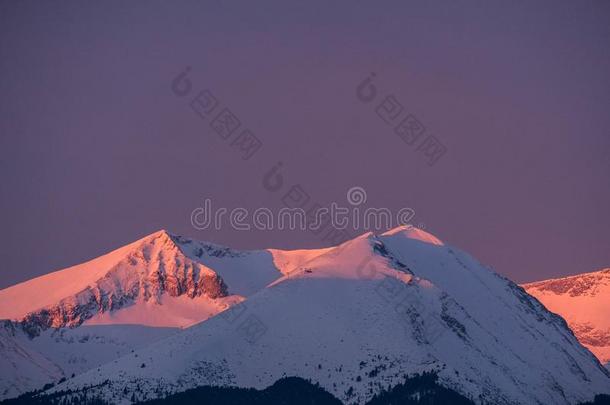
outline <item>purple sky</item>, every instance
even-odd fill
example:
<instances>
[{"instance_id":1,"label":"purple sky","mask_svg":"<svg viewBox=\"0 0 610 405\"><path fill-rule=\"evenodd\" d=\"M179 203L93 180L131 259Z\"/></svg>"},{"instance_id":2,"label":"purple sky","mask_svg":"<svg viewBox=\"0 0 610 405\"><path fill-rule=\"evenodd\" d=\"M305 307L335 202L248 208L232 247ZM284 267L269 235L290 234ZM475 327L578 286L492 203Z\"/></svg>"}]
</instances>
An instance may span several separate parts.
<instances>
[{"instance_id":1,"label":"purple sky","mask_svg":"<svg viewBox=\"0 0 610 405\"><path fill-rule=\"evenodd\" d=\"M414 208L416 222L445 241L463 249L518 283L610 267L610 3L605 1L491 2L397 2L264 2L265 6L251 2L62 2L0 1L0 87L1 287L87 260L159 229L242 248L323 246L322 240L307 232L242 232L229 229L197 231L190 225L190 212L210 197L216 206L280 209L280 196L261 187L262 175L280 160L287 184L300 184L316 201L345 203L346 190L356 185L367 189L367 207ZM246 161L189 108L188 99L173 95L170 81L187 66L193 67L190 75L195 91L207 88L263 142L262 150ZM374 104L391 94L447 148L447 153L431 168L422 153L404 143L376 114ZM355 87L373 71L380 99L365 105L356 98Z\"/></svg>"}]
</instances>

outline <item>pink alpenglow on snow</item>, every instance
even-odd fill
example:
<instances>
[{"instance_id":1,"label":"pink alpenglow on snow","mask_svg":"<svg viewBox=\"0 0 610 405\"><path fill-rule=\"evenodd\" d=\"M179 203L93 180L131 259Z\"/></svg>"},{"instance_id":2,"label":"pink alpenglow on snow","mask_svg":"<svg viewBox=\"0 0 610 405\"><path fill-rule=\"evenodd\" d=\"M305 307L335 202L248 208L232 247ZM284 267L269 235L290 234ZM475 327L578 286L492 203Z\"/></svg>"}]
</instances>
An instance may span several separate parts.
<instances>
[{"instance_id":1,"label":"pink alpenglow on snow","mask_svg":"<svg viewBox=\"0 0 610 405\"><path fill-rule=\"evenodd\" d=\"M581 343L595 354L601 362L610 366L610 267L596 272L586 273L562 278L546 280L522 285L527 292L542 302L550 311L560 315L565 319Z\"/></svg>"},{"instance_id":2,"label":"pink alpenglow on snow","mask_svg":"<svg viewBox=\"0 0 610 405\"><path fill-rule=\"evenodd\" d=\"M125 356L60 384L49 391L87 391L111 402L118 402L136 392L144 398L155 398L158 392L178 392L204 384L264 388L286 375L297 375L315 382L346 403L365 403L383 386L398 384L407 375L429 371L438 373L440 383L482 403L545 403L572 404L591 400L595 393L610 393L610 376L595 357L581 345L561 318L551 313L514 283L492 271L467 254L424 231L408 227L400 227L381 234L367 233L334 247L297 251L266 250L243 252L175 236L171 237L186 257L204 264L224 281L226 298L235 295L243 298L233 313L245 313L233 323L225 316L214 316L136 351L137 356ZM264 332L251 339L239 325L253 318ZM363 384L353 384L359 376L371 380Z\"/></svg>"},{"instance_id":3,"label":"pink alpenglow on snow","mask_svg":"<svg viewBox=\"0 0 610 405\"><path fill-rule=\"evenodd\" d=\"M69 390L99 397L113 403L129 402L131 397L154 398L160 393L179 392L205 384L265 388L287 374L312 380L346 403L364 403L382 388L402 382L405 375L431 371L437 373L441 384L481 403L545 403L572 404L591 400L596 393L610 393L610 375L558 317L508 279L497 274L467 254L420 229L404 226L379 234L369 232L334 247L290 251L274 249L242 251L207 242L202 242L160 231L99 258L0 291L0 316L8 319L0 330L0 355L11 360L0 380L0 397L11 397L76 374L45 393ZM244 324L255 319L259 333L252 337ZM588 280L570 291L584 291ZM48 290L51 294L43 298L39 292ZM367 382L354 385L359 376Z\"/></svg>"}]
</instances>

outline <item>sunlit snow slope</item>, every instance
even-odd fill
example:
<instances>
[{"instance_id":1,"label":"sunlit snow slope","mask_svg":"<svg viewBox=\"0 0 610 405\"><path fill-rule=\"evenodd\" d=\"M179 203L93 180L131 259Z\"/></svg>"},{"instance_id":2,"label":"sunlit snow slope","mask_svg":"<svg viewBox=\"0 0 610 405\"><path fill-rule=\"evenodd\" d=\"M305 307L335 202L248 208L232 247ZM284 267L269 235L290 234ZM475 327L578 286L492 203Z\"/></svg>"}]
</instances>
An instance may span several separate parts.
<instances>
[{"instance_id":1,"label":"sunlit snow slope","mask_svg":"<svg viewBox=\"0 0 610 405\"><path fill-rule=\"evenodd\" d=\"M610 268L599 271L567 277L536 282L523 285L527 292L541 301L549 310L562 316L568 323L581 343L592 351L599 359L603 363L610 365Z\"/></svg>"},{"instance_id":2,"label":"sunlit snow slope","mask_svg":"<svg viewBox=\"0 0 610 405\"><path fill-rule=\"evenodd\" d=\"M311 252L294 260L275 254L275 262L289 262L280 277L229 310L147 347L69 380L49 391L75 390L101 396L114 403L151 398L201 385L222 385L264 388L283 376L295 375L312 380L347 403L362 403L379 391L402 381L405 375L428 370L437 370L442 384L468 396L478 403L511 404L573 404L592 399L596 393L610 393L610 377L594 356L579 343L562 318L552 314L520 287L487 269L471 257L421 230L402 227L379 235L368 233L334 248Z\"/></svg>"},{"instance_id":3,"label":"sunlit snow slope","mask_svg":"<svg viewBox=\"0 0 610 405\"><path fill-rule=\"evenodd\" d=\"M17 395L95 367L184 328L204 320L240 302L282 276L303 261L312 257L312 251L283 252L279 250L239 251L215 244L200 242L160 231L88 262L32 279L0 291L0 319L7 320L0 325L0 356L3 365L0 375L0 399Z\"/></svg>"},{"instance_id":4,"label":"sunlit snow slope","mask_svg":"<svg viewBox=\"0 0 610 405\"><path fill-rule=\"evenodd\" d=\"M82 323L95 324L107 324L126 323L155 326L184 327L205 319L265 287L300 263L324 251L310 250L285 251L277 250L239 251L211 243L201 242L160 231L88 262L26 281L0 291L0 318L32 323L32 327L51 327L76 326Z\"/></svg>"}]
</instances>

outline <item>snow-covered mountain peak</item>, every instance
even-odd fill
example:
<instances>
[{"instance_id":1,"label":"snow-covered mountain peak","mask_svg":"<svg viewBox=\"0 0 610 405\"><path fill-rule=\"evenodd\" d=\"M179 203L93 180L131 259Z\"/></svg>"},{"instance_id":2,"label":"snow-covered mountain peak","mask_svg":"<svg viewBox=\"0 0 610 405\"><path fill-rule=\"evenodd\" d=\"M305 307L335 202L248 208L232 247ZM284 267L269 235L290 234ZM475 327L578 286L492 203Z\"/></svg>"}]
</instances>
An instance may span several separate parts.
<instances>
[{"instance_id":1,"label":"snow-covered mountain peak","mask_svg":"<svg viewBox=\"0 0 610 405\"><path fill-rule=\"evenodd\" d=\"M272 284L276 285L292 279L303 278L316 278L362 280L378 280L388 276L410 280L410 270L388 251L380 237L370 232L361 235L334 247L321 249L309 250L306 260L300 262L298 267L287 273L280 279Z\"/></svg>"},{"instance_id":2,"label":"snow-covered mountain peak","mask_svg":"<svg viewBox=\"0 0 610 405\"><path fill-rule=\"evenodd\" d=\"M162 238L166 240L171 238L173 236L170 232L165 229L161 229L148 235L141 239L142 240L146 240L153 239Z\"/></svg>"},{"instance_id":3,"label":"snow-covered mountain peak","mask_svg":"<svg viewBox=\"0 0 610 405\"><path fill-rule=\"evenodd\" d=\"M220 257L225 262L240 255L236 254L226 255L227 251L217 245L200 243L160 230L125 246L82 264L35 278L0 291L0 319L8 319L21 322L32 334L49 327L77 326L84 322L93 323L132 323L159 326L184 326L201 320L225 308L228 304L224 298L230 295L228 287L222 277L209 264L222 266L214 261ZM169 313L164 313L153 306L162 304ZM235 263L225 263L232 267L241 267ZM185 318L184 311L193 315ZM267 267L273 267L270 258ZM151 316L156 311L160 316ZM244 298L237 296L233 301Z\"/></svg>"},{"instance_id":4,"label":"snow-covered mountain peak","mask_svg":"<svg viewBox=\"0 0 610 405\"><path fill-rule=\"evenodd\" d=\"M591 350L599 359L603 363L610 365L610 267L595 272L585 273L566 277L535 282L522 285L524 289L543 303L549 310L563 316L582 344Z\"/></svg>"},{"instance_id":5,"label":"snow-covered mountain peak","mask_svg":"<svg viewBox=\"0 0 610 405\"><path fill-rule=\"evenodd\" d=\"M444 244L440 239L433 235L423 230L410 225L402 225L382 233L382 236L398 236L416 240L434 245L443 246Z\"/></svg>"},{"instance_id":6,"label":"snow-covered mountain peak","mask_svg":"<svg viewBox=\"0 0 610 405\"><path fill-rule=\"evenodd\" d=\"M199 241L174 234L163 229L87 262L35 278L0 291L0 318L21 322L29 332L35 334L48 327L73 327L83 324L136 324L152 326L186 326L204 320L266 287L284 274L300 269L300 265L334 248L286 251L270 249L266 250L242 251L213 243Z\"/></svg>"},{"instance_id":7,"label":"snow-covered mountain peak","mask_svg":"<svg viewBox=\"0 0 610 405\"><path fill-rule=\"evenodd\" d=\"M593 296L600 293L603 286L610 286L610 267L597 271L559 278L524 284L524 288L531 290L544 291L560 295L567 294L572 297L582 296L586 295Z\"/></svg>"},{"instance_id":8,"label":"snow-covered mountain peak","mask_svg":"<svg viewBox=\"0 0 610 405\"><path fill-rule=\"evenodd\" d=\"M368 233L332 248L295 251L270 250L246 253L239 259L259 267L255 260L271 257L276 269L275 278L257 277L249 288L265 285L232 310L209 319L165 340L65 382L52 390L88 391L114 403L133 396L141 400L202 385L222 385L263 388L286 375L297 375L316 382L346 403L364 403L382 388L400 383L405 375L432 370L439 373L439 382L481 403L545 403L572 404L592 399L593 394L610 391L610 376L589 351L582 347L561 318L551 313L518 286L488 269L467 254L422 231L404 227L377 235ZM230 289L248 274L212 266L226 279ZM178 245L192 254L202 246L194 241L182 240Z\"/></svg>"},{"instance_id":9,"label":"snow-covered mountain peak","mask_svg":"<svg viewBox=\"0 0 610 405\"><path fill-rule=\"evenodd\" d=\"M400 227L379 234L367 233L334 247L288 251L272 249L245 251L183 237L161 230L99 258L0 291L0 313L8 313L12 298L25 315L15 318L27 329L70 326L79 330L111 324L112 329L126 324L190 327L163 340L70 379L53 390L90 391L113 403L129 402L134 396L139 400L207 384L263 388L286 375L297 375L315 381L347 403L363 403L382 388L400 383L406 375L432 370L438 373L440 383L482 403L575 403L591 399L594 394L610 391L609 374L590 353L579 344L562 319L548 311L520 287L487 268L467 254L424 231L410 227ZM42 290L54 296L50 303L39 297ZM609 272L604 270L594 278L604 281ZM34 341L45 339L53 331L44 331Z\"/></svg>"}]
</instances>

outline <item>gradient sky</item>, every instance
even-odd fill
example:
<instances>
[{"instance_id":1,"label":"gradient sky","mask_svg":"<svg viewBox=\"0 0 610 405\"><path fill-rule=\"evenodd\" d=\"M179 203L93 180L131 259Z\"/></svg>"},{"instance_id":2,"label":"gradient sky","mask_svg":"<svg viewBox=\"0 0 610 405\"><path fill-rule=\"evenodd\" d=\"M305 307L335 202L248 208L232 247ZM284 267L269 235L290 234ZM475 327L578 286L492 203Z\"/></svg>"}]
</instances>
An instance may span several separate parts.
<instances>
[{"instance_id":1,"label":"gradient sky","mask_svg":"<svg viewBox=\"0 0 610 405\"><path fill-rule=\"evenodd\" d=\"M242 248L287 248L324 246L320 238L305 232L242 232L229 229L199 231L190 226L190 212L208 198L222 206L280 209L280 197L260 186L263 175L280 160L287 183L300 184L316 201L345 203L346 190L356 185L367 189L367 206L415 209L415 222L442 239L465 250L518 283L610 267L610 5L607 1L471 2L252 2L248 1L172 2L58 2L4 1L0 3L0 256L0 288L87 260L159 229ZM209 88L265 145L252 159L245 161L188 107L188 101L171 93L171 82L187 65L192 67L190 77L196 90ZM354 89L371 71L376 73L375 83L382 96L393 94L448 150L436 166L428 166L423 155L401 141L368 105L357 100Z\"/></svg>"}]
</instances>

